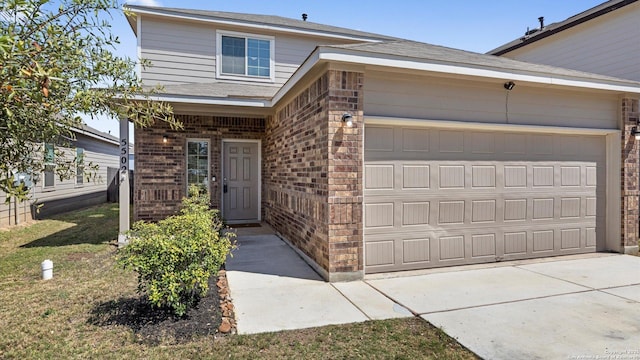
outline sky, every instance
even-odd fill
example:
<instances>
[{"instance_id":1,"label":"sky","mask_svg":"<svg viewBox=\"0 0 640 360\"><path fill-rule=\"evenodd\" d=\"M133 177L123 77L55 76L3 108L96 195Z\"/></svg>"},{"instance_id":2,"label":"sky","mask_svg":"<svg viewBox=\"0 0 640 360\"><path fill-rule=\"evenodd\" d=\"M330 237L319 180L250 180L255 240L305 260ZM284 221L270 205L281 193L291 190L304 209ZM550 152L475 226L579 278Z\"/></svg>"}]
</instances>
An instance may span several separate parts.
<instances>
[{"instance_id":1,"label":"sky","mask_svg":"<svg viewBox=\"0 0 640 360\"><path fill-rule=\"evenodd\" d=\"M129 0L129 4L274 15L299 19L302 13L308 14L308 21L381 34L476 52L484 53L524 35L526 29L539 27L538 17L545 16L545 25L560 21L598 5L606 0L486 0L399 0L393 1L365 0ZM121 44L116 50L117 54L133 58L137 57L136 40L133 32L122 14L113 14L111 21L113 33L119 37ZM102 131L118 135L118 124L115 119L90 119L86 118L87 124Z\"/></svg>"}]
</instances>

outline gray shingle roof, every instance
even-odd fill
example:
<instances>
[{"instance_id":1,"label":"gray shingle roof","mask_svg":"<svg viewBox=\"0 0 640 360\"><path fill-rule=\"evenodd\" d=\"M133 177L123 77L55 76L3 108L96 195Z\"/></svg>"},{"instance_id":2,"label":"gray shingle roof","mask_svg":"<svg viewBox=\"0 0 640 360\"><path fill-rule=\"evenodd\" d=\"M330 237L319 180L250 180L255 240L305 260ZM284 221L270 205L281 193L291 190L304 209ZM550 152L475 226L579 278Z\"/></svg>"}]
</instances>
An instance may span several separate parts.
<instances>
[{"instance_id":1,"label":"gray shingle roof","mask_svg":"<svg viewBox=\"0 0 640 360\"><path fill-rule=\"evenodd\" d=\"M126 5L132 10L142 10L151 11L159 14L174 15L181 15L204 19L223 20L249 24L264 25L279 27L285 29L310 31L322 33L329 35L354 37L373 40L397 40L398 38L367 32L359 31L351 29L321 24L308 21L304 21L280 16L215 11L158 7L131 5Z\"/></svg>"},{"instance_id":2,"label":"gray shingle roof","mask_svg":"<svg viewBox=\"0 0 640 360\"><path fill-rule=\"evenodd\" d=\"M406 40L375 43L363 43L343 45L328 45L322 47L344 49L371 53L389 55L434 63L455 64L478 68L489 68L542 75L551 75L597 81L612 82L634 86L640 86L639 82L574 70L545 65L530 63L492 55L483 54L435 45Z\"/></svg>"},{"instance_id":3,"label":"gray shingle roof","mask_svg":"<svg viewBox=\"0 0 640 360\"><path fill-rule=\"evenodd\" d=\"M79 127L71 129L76 132L83 133L81 132L87 133L99 138L104 139L104 141L112 142L118 144L119 142L119 138L109 133L106 133L98 130L83 123Z\"/></svg>"},{"instance_id":4,"label":"gray shingle roof","mask_svg":"<svg viewBox=\"0 0 640 360\"><path fill-rule=\"evenodd\" d=\"M585 11L575 15L563 21L547 25L541 30L529 35L525 35L508 43L487 52L488 54L501 55L534 42L545 38L554 34L611 12L638 1L639 0L610 0Z\"/></svg>"}]
</instances>

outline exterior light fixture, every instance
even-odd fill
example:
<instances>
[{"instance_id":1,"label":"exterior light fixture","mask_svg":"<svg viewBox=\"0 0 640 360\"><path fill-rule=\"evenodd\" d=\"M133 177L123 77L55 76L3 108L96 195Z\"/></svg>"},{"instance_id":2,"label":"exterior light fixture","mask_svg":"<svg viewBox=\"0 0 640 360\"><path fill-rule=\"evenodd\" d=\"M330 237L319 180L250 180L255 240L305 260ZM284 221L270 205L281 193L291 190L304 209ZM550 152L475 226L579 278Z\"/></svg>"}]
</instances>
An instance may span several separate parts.
<instances>
[{"instance_id":1,"label":"exterior light fixture","mask_svg":"<svg viewBox=\"0 0 640 360\"><path fill-rule=\"evenodd\" d=\"M511 81L504 83L504 88L509 91L510 91L515 87L515 83Z\"/></svg>"},{"instance_id":2,"label":"exterior light fixture","mask_svg":"<svg viewBox=\"0 0 640 360\"><path fill-rule=\"evenodd\" d=\"M640 140L640 128L639 130L638 126L633 126L631 129L631 135L633 135L634 136L636 140Z\"/></svg>"},{"instance_id":3,"label":"exterior light fixture","mask_svg":"<svg viewBox=\"0 0 640 360\"><path fill-rule=\"evenodd\" d=\"M164 142L162 143L167 143L168 141L168 136L166 135L164 135L162 141Z\"/></svg>"},{"instance_id":4,"label":"exterior light fixture","mask_svg":"<svg viewBox=\"0 0 640 360\"><path fill-rule=\"evenodd\" d=\"M344 113L342 116L342 122L345 123L347 127L353 127L353 117L352 115L348 113Z\"/></svg>"}]
</instances>

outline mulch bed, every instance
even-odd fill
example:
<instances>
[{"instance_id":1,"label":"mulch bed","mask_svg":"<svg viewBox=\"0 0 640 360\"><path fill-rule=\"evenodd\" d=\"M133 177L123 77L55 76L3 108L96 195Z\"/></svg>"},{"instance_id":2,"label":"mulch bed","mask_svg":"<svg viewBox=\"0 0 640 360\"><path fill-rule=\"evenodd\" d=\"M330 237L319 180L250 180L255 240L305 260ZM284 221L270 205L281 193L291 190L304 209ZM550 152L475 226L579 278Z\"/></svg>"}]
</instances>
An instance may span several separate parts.
<instances>
[{"instance_id":1,"label":"mulch bed","mask_svg":"<svg viewBox=\"0 0 640 360\"><path fill-rule=\"evenodd\" d=\"M92 312L89 323L100 326L122 325L131 328L134 332L138 341L142 343L154 344L165 343L182 343L187 342L197 337L214 335L216 337L236 333L236 325L233 306L229 292L225 270L220 270L217 276L213 276L209 281L209 290L206 296L202 298L196 307L191 309L182 317L177 317L165 309L160 309L153 307L143 298L123 298L97 305Z\"/></svg>"}]
</instances>

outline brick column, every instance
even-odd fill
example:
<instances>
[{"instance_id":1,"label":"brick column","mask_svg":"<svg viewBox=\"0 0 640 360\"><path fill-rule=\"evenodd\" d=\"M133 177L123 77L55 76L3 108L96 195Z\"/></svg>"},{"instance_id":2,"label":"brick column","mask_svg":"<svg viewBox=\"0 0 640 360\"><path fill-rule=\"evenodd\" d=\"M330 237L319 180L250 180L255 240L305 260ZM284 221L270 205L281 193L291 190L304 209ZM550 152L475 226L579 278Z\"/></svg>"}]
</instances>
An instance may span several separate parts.
<instances>
[{"instance_id":1,"label":"brick column","mask_svg":"<svg viewBox=\"0 0 640 360\"><path fill-rule=\"evenodd\" d=\"M362 220L363 188L362 180L363 174L363 86L364 74L360 72L329 70L328 75L329 120L328 155L328 199L329 211L328 228L329 262L329 281L345 281L363 278L363 224ZM341 120L344 113L353 115L353 126L349 127Z\"/></svg>"},{"instance_id":2,"label":"brick column","mask_svg":"<svg viewBox=\"0 0 640 360\"><path fill-rule=\"evenodd\" d=\"M638 199L639 193L639 171L640 171L638 150L640 146L640 141L635 139L634 135L632 135L632 128L638 124L639 114L639 104L638 99L623 98L621 104L622 108L621 110L623 123L622 132L622 158L621 181L622 190L621 227L621 252L628 253L638 253L638 248L639 204Z\"/></svg>"}]
</instances>

